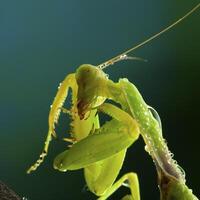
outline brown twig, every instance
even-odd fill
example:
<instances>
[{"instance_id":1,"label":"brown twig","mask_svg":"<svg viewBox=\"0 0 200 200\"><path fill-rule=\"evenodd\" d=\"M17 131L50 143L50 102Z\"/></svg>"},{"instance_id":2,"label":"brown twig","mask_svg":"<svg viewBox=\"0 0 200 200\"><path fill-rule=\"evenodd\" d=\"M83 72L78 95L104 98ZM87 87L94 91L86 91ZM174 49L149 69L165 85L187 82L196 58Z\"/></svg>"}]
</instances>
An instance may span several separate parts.
<instances>
[{"instance_id":1,"label":"brown twig","mask_svg":"<svg viewBox=\"0 0 200 200\"><path fill-rule=\"evenodd\" d=\"M22 200L16 193L1 181L0 182L0 200Z\"/></svg>"}]
</instances>

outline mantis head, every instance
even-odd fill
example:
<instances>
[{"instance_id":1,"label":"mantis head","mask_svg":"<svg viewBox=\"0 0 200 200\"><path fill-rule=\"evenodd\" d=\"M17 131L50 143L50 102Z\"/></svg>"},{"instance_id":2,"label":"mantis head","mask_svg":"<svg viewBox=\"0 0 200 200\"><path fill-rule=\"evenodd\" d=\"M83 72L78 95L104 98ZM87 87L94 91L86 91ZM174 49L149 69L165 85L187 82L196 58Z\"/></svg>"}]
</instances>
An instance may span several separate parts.
<instances>
[{"instance_id":1,"label":"mantis head","mask_svg":"<svg viewBox=\"0 0 200 200\"><path fill-rule=\"evenodd\" d=\"M83 119L86 113L97 106L102 104L105 100L105 98L101 96L100 92L104 87L105 82L108 78L106 74L100 69L92 65L87 64L83 64L77 69L76 74L76 79L78 86L78 93L77 106L78 112L80 119Z\"/></svg>"}]
</instances>

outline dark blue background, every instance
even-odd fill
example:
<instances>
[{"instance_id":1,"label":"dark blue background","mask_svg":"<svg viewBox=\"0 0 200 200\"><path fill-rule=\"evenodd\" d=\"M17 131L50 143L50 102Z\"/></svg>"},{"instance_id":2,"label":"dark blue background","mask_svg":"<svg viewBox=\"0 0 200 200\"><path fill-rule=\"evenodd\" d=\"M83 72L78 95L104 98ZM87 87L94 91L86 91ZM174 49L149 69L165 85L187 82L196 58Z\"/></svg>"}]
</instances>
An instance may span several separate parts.
<instances>
[{"instance_id":1,"label":"dark blue background","mask_svg":"<svg viewBox=\"0 0 200 200\"><path fill-rule=\"evenodd\" d=\"M53 158L66 147L64 143L56 141L52 142L49 155L42 166L31 175L26 175L25 171L36 159L41 151L48 127L47 122L49 108L57 90L58 85L68 73L74 72L80 64L87 63L97 65L138 43L162 29L183 15L199 2L198 0L166 1L154 0L150 1L140 0L103 0L99 1L85 0L56 0L17 0L1 0L0 5L0 116L0 179L9 185L21 196L25 196L30 200L96 199L88 192L83 190L85 184L81 170L72 172L62 173L55 171L52 167ZM116 81L121 77L126 77L138 87L148 104L156 108L162 119L164 135L172 152L175 154L175 158L185 170L188 185L192 188L195 194L199 195L199 171L200 167L199 160L199 103L200 97L199 93L200 73L199 65L200 61L200 28L199 23L200 15L199 10L172 30L149 44L136 51L134 55L148 59L147 63L132 61L120 62L106 70L110 78ZM140 179L141 195L142 199L160 199L156 179L156 172L151 159L144 150L144 142L140 139L129 150L121 175L129 171L137 172ZM68 130L69 119L62 115L57 132L62 133ZM129 190L121 189L112 197L118 199Z\"/></svg>"}]
</instances>

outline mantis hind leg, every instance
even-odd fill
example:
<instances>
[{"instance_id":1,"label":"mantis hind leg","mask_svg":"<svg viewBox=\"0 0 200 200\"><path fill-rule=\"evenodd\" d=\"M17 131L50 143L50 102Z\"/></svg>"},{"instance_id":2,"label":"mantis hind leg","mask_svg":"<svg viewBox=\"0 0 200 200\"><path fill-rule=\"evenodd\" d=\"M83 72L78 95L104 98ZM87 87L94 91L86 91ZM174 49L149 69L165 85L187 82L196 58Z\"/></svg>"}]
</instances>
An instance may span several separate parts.
<instances>
[{"instance_id":1,"label":"mantis hind leg","mask_svg":"<svg viewBox=\"0 0 200 200\"><path fill-rule=\"evenodd\" d=\"M72 88L73 92L76 92L77 90L77 86L75 78L75 74L69 74L59 86L58 89L58 91L55 97L49 113L48 124L49 124L49 128L45 142L43 150L39 157L39 158L27 171L27 173L31 173L29 172L36 170L44 160L44 159L48 152L49 145L51 141L53 136L56 137L55 129L55 125L58 121L60 114L61 110L62 112L62 107L68 94L69 87L70 88Z\"/></svg>"},{"instance_id":2,"label":"mantis hind leg","mask_svg":"<svg viewBox=\"0 0 200 200\"><path fill-rule=\"evenodd\" d=\"M138 178L136 173L131 172L124 175L117 181L108 189L106 191L103 196L97 199L100 200L105 200L110 196L118 189L125 184L125 185L129 187L131 192L131 195L127 195L121 199L124 200L140 200L140 198L139 183ZM125 182L128 181L128 184Z\"/></svg>"}]
</instances>

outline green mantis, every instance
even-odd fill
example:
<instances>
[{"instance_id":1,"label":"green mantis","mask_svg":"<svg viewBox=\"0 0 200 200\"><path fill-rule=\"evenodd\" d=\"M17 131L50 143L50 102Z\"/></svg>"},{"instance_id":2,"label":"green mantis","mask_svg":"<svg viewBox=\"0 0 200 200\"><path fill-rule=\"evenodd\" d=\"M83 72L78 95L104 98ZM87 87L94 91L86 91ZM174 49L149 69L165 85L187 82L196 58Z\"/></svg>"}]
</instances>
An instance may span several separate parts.
<instances>
[{"instance_id":1,"label":"green mantis","mask_svg":"<svg viewBox=\"0 0 200 200\"><path fill-rule=\"evenodd\" d=\"M90 191L97 195L99 200L103 200L109 197L119 188L125 184L130 188L130 194L123 197L123 200L140 200L139 181L136 173L131 172L124 175L116 180L123 163L127 149L141 136L144 140L146 145L145 149L152 158L155 164L158 175L159 184L162 200L196 200L197 198L185 184L185 178L184 173L173 159L165 141L162 135L162 130L158 120L153 116L151 107L147 105L136 87L126 79L119 79L118 83L110 80L103 69L112 64L120 60L129 59L127 54L152 40L173 27L197 9L200 5L200 3L183 17L162 31L146 40L138 45L100 65L96 67L89 64L83 64L74 73L67 75L63 82L61 83L49 113L49 129L45 143L44 150L34 165L29 168L28 173L36 169L43 161L48 151L49 144L52 138L56 136L55 129L55 124L58 122L61 111L69 114L72 120L70 138L64 138L64 140L71 143L71 147L65 150L55 157L53 164L54 168L61 171L84 169L85 180ZM66 97L70 88L72 92L72 107L68 110L63 107ZM110 116L111 120L100 126L99 111ZM111 103L116 102L118 106ZM111 102L106 101L108 98Z\"/></svg>"}]
</instances>

